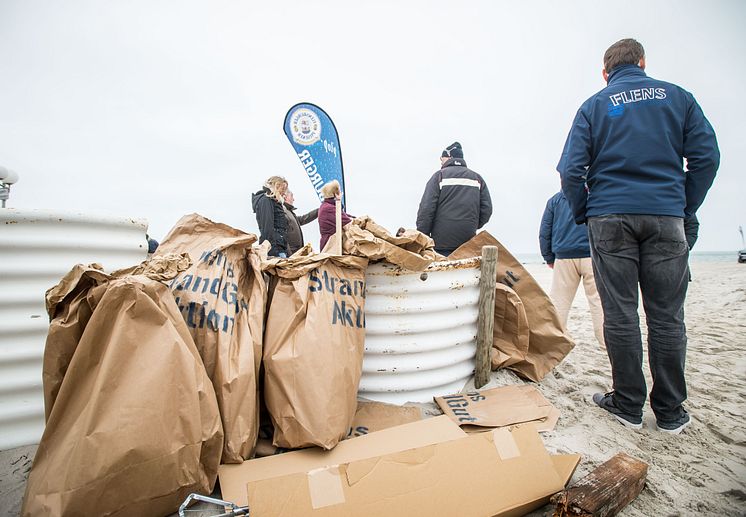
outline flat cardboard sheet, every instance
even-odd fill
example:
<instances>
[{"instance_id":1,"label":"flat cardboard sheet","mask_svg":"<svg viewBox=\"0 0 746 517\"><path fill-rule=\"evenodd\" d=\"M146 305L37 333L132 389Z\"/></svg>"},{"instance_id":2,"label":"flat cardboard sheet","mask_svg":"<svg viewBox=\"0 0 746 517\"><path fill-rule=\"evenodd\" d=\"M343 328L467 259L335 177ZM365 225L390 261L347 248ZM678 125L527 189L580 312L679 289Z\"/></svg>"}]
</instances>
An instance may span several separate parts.
<instances>
[{"instance_id":1,"label":"flat cardboard sheet","mask_svg":"<svg viewBox=\"0 0 746 517\"><path fill-rule=\"evenodd\" d=\"M459 425L464 426L501 427L533 421L539 431L549 431L553 429L559 415L559 411L551 405L533 385L513 385L482 390L477 390L438 397L433 398L443 412ZM472 429L465 429L468 433Z\"/></svg>"},{"instance_id":2,"label":"flat cardboard sheet","mask_svg":"<svg viewBox=\"0 0 746 517\"><path fill-rule=\"evenodd\" d=\"M569 483L581 459L580 454L561 454L550 456L555 469L565 486ZM501 513L499 517L520 517L551 503L550 502L551 495L549 495L526 503L507 511Z\"/></svg>"},{"instance_id":3,"label":"flat cardboard sheet","mask_svg":"<svg viewBox=\"0 0 746 517\"><path fill-rule=\"evenodd\" d=\"M340 442L334 449L327 451L317 448L310 448L262 458L252 459L241 464L220 466L218 472L221 489L222 499L241 505L247 505L246 482L298 473L304 473L329 465L340 464L460 438L467 435L445 415L390 428Z\"/></svg>"},{"instance_id":4,"label":"flat cardboard sheet","mask_svg":"<svg viewBox=\"0 0 746 517\"><path fill-rule=\"evenodd\" d=\"M312 470L253 480L246 484L249 506L254 517L274 516L356 516L469 515L510 515L514 512L542 504L550 496L563 488L565 484L534 427L528 424L511 428L498 428L493 431L363 459L341 463L330 463Z\"/></svg>"}]
</instances>

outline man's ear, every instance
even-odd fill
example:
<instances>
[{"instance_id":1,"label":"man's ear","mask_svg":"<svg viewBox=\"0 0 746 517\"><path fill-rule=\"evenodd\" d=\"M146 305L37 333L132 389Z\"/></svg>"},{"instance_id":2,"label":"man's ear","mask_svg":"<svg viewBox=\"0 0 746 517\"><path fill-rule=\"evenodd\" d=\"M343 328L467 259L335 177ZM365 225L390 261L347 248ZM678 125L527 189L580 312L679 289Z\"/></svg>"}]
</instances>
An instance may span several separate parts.
<instances>
[{"instance_id":1,"label":"man's ear","mask_svg":"<svg viewBox=\"0 0 746 517\"><path fill-rule=\"evenodd\" d=\"M645 70L646 64L645 57L642 57L638 63L638 66L643 70Z\"/></svg>"},{"instance_id":2,"label":"man's ear","mask_svg":"<svg viewBox=\"0 0 746 517\"><path fill-rule=\"evenodd\" d=\"M602 76L604 80L604 81L608 83L608 74L605 68L603 68L602 71Z\"/></svg>"}]
</instances>

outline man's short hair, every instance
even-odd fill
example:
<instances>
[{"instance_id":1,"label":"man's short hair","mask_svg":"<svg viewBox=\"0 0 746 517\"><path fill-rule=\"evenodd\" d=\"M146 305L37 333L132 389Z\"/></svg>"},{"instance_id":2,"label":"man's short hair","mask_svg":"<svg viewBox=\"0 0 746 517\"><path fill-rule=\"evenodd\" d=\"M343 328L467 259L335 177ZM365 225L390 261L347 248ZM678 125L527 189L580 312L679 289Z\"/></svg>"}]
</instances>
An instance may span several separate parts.
<instances>
[{"instance_id":1,"label":"man's short hair","mask_svg":"<svg viewBox=\"0 0 746 517\"><path fill-rule=\"evenodd\" d=\"M618 41L609 47L604 54L604 68L607 74L611 73L614 68L624 65L637 65L641 59L645 57L644 48L639 42L631 38L627 38Z\"/></svg>"}]
</instances>

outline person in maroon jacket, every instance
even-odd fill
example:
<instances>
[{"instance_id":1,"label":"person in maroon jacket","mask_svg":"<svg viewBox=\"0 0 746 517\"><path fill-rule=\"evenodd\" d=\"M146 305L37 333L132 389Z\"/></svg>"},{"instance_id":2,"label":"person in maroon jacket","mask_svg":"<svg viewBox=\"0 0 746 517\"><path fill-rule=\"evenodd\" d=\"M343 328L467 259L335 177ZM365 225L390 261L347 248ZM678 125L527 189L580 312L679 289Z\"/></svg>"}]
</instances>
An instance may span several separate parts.
<instances>
[{"instance_id":1,"label":"person in maroon jacket","mask_svg":"<svg viewBox=\"0 0 746 517\"><path fill-rule=\"evenodd\" d=\"M321 237L320 242L320 249L322 252L330 237L336 232L336 207L335 209L336 200L341 200L342 194L338 180L333 180L322 187L321 192L324 197L324 201L321 204L318 211L318 220ZM341 215L341 222L342 226L347 224L354 218L342 210Z\"/></svg>"}]
</instances>

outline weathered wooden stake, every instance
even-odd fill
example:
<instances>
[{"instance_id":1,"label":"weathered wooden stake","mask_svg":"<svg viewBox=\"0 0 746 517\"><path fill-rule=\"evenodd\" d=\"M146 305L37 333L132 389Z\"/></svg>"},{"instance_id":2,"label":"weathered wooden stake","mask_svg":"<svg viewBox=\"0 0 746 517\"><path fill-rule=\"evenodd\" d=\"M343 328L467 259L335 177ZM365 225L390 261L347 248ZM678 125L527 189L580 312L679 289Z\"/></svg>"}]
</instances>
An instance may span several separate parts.
<instances>
[{"instance_id":1,"label":"weathered wooden stake","mask_svg":"<svg viewBox=\"0 0 746 517\"><path fill-rule=\"evenodd\" d=\"M342 235L341 212L341 200L336 199L335 206L336 239L337 239L334 252L337 255L342 255Z\"/></svg>"},{"instance_id":2,"label":"weathered wooden stake","mask_svg":"<svg viewBox=\"0 0 746 517\"><path fill-rule=\"evenodd\" d=\"M644 487L648 468L647 464L624 453L618 453L579 481L573 486L553 496L550 501L556 505L553 517L608 517L616 515L628 504L637 497Z\"/></svg>"},{"instance_id":3,"label":"weathered wooden stake","mask_svg":"<svg viewBox=\"0 0 746 517\"><path fill-rule=\"evenodd\" d=\"M491 369L490 351L493 343L494 315L495 305L495 292L498 248L495 246L482 246L481 270L479 283L480 287L476 357L475 380L475 388L479 389L489 381Z\"/></svg>"}]
</instances>

